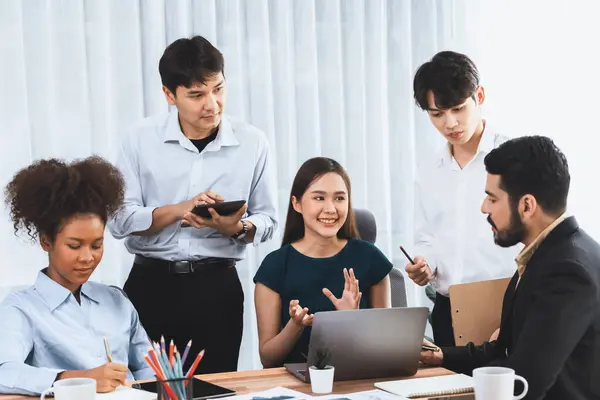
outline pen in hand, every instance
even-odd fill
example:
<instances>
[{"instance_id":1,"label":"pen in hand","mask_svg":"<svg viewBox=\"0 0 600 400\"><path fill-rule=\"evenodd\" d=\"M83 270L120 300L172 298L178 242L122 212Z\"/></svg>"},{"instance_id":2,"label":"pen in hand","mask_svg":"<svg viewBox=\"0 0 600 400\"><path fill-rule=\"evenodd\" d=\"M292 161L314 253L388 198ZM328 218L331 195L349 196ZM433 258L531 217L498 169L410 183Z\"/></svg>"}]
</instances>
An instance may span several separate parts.
<instances>
[{"instance_id":1,"label":"pen in hand","mask_svg":"<svg viewBox=\"0 0 600 400\"><path fill-rule=\"evenodd\" d=\"M424 344L422 346L422 351L428 351L439 352L440 350L440 348L436 346L432 346Z\"/></svg>"},{"instance_id":2,"label":"pen in hand","mask_svg":"<svg viewBox=\"0 0 600 400\"><path fill-rule=\"evenodd\" d=\"M105 350L108 361L111 363L113 362L110 347L108 342L108 338L105 336L103 337Z\"/></svg>"},{"instance_id":3,"label":"pen in hand","mask_svg":"<svg viewBox=\"0 0 600 400\"><path fill-rule=\"evenodd\" d=\"M414 265L415 263L414 261L409 255L403 247L404 246L400 246L400 248L403 253L409 261L410 263Z\"/></svg>"}]
</instances>

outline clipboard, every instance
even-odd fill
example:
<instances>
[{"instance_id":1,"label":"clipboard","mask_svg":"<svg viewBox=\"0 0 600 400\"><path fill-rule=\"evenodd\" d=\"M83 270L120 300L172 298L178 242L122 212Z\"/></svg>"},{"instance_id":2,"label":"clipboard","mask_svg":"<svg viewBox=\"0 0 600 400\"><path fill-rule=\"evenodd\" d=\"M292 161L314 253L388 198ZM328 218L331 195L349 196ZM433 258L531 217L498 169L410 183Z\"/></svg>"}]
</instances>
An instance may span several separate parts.
<instances>
[{"instance_id":1,"label":"clipboard","mask_svg":"<svg viewBox=\"0 0 600 400\"><path fill-rule=\"evenodd\" d=\"M511 278L500 279L453 285L449 287L449 294L452 316L452 321L456 346L463 346L470 342L479 345L489 340L494 331L500 327L503 298Z\"/></svg>"}]
</instances>

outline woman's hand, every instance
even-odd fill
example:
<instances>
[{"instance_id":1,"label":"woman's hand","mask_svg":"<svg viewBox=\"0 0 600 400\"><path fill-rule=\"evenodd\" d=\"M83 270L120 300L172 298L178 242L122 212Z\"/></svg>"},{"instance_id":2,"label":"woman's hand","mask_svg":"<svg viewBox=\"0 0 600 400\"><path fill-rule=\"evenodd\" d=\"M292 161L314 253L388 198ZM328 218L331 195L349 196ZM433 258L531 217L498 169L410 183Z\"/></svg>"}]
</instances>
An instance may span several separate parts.
<instances>
[{"instance_id":1,"label":"woman's hand","mask_svg":"<svg viewBox=\"0 0 600 400\"><path fill-rule=\"evenodd\" d=\"M345 279L344 290L340 299L336 298L330 290L326 288L323 289L323 294L327 296L334 305L337 310L350 310L359 308L362 294L359 290L359 282L355 276L352 268L348 271L345 267L343 271Z\"/></svg>"}]
</instances>

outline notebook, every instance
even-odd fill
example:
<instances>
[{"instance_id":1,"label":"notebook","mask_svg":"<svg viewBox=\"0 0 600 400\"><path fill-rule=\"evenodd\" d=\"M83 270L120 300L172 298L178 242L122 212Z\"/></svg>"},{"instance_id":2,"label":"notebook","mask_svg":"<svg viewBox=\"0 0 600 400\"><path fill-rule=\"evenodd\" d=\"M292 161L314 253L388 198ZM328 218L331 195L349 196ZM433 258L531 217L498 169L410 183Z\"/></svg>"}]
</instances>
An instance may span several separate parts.
<instances>
[{"instance_id":1,"label":"notebook","mask_svg":"<svg viewBox=\"0 0 600 400\"><path fill-rule=\"evenodd\" d=\"M474 383L472 377L462 374L456 374L454 375L438 376L434 377L410 379L375 383L376 387L393 394L409 398L416 397L427 397L471 393L474 391Z\"/></svg>"},{"instance_id":2,"label":"notebook","mask_svg":"<svg viewBox=\"0 0 600 400\"><path fill-rule=\"evenodd\" d=\"M97 393L96 399L101 400L156 400L158 396L154 393L151 393L143 390L135 389L130 387L124 386L118 386L113 392L105 393Z\"/></svg>"}]
</instances>

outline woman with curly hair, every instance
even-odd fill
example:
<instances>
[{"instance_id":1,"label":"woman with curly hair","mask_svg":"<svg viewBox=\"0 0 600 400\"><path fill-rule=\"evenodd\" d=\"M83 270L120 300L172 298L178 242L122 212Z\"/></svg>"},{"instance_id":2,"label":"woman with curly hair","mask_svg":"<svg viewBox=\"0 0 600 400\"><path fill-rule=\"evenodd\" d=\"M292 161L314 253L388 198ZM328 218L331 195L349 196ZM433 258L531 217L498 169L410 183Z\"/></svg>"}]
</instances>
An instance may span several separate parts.
<instances>
[{"instance_id":1,"label":"woman with curly hair","mask_svg":"<svg viewBox=\"0 0 600 400\"><path fill-rule=\"evenodd\" d=\"M127 380L152 378L154 374L144 361L143 356L150 344L133 306L119 289L88 281L91 275L102 259L104 230L107 219L120 209L123 201L124 183L120 171L100 157L91 157L68 164L55 159L41 160L19 171L5 189L6 201L16 234L22 231L37 241L48 255L48 266L40 271L33 286L11 294L0 304L0 320L3 324L0 345L0 393L38 394L58 380L77 377L88 377L97 380L97 392L110 392ZM108 357L104 344L104 337L108 341L112 356Z\"/></svg>"}]
</instances>

